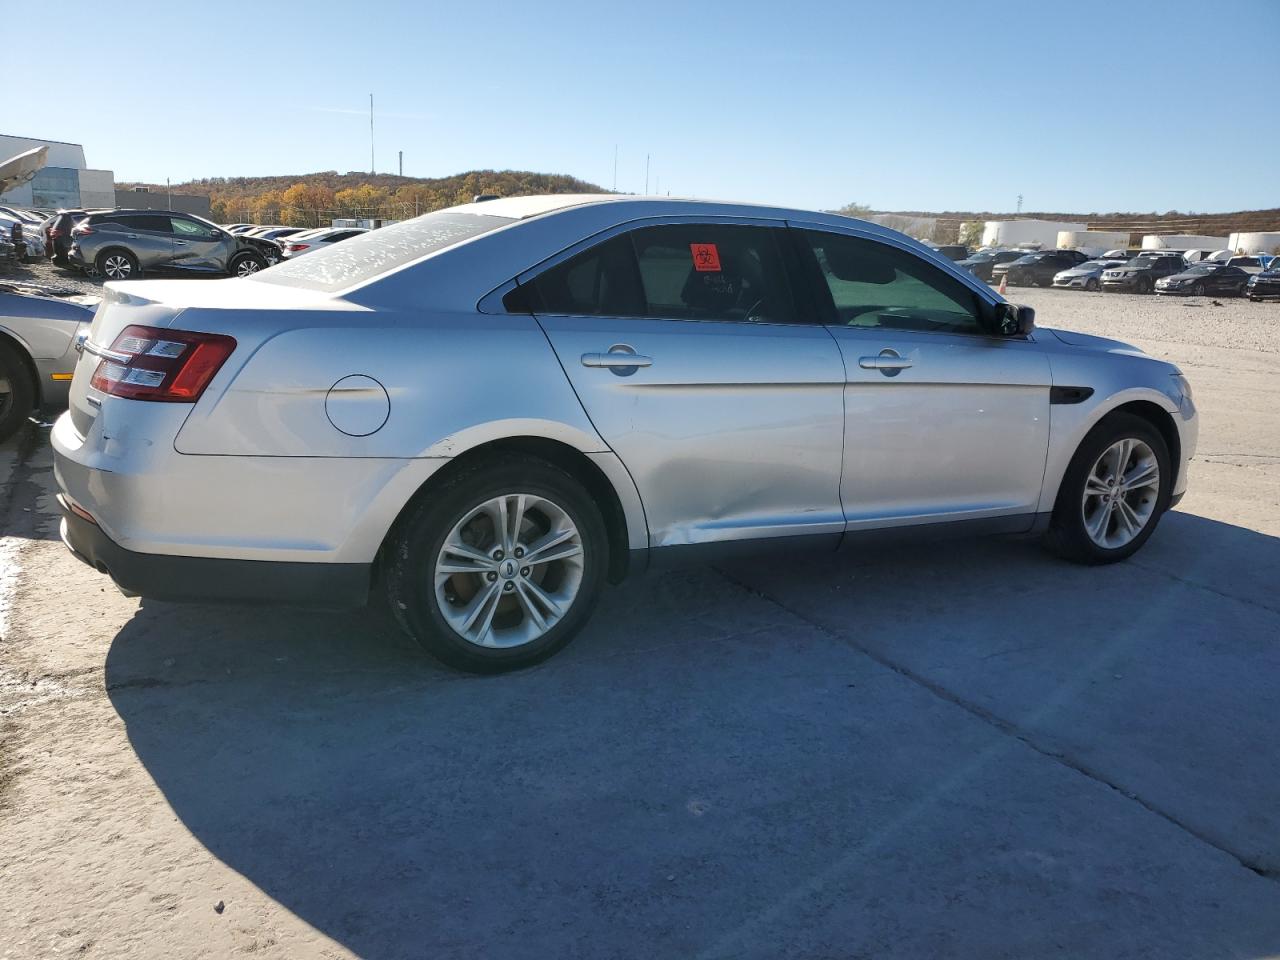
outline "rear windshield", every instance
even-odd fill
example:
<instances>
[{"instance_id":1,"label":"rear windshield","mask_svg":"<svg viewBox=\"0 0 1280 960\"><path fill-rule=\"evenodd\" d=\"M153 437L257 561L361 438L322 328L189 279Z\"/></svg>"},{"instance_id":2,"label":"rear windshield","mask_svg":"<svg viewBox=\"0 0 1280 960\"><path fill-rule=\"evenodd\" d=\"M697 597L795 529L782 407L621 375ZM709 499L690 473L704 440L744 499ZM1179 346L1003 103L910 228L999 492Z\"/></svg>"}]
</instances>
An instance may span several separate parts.
<instances>
[{"instance_id":1,"label":"rear windshield","mask_svg":"<svg viewBox=\"0 0 1280 960\"><path fill-rule=\"evenodd\" d=\"M511 218L440 211L361 234L339 244L330 245L304 257L285 261L253 276L251 280L328 291L340 290L359 284L428 255L514 222Z\"/></svg>"}]
</instances>

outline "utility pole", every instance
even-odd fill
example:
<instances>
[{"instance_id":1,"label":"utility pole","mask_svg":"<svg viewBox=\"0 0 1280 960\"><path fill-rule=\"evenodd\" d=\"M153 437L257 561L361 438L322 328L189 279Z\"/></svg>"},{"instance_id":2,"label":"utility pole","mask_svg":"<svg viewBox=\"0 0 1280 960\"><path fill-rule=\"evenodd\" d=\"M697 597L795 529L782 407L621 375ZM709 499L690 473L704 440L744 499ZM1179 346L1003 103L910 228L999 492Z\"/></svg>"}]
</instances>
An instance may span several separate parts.
<instances>
[{"instance_id":1,"label":"utility pole","mask_svg":"<svg viewBox=\"0 0 1280 960\"><path fill-rule=\"evenodd\" d=\"M649 194L649 182L650 160L650 155L646 153L645 187L644 192L646 196Z\"/></svg>"},{"instance_id":2,"label":"utility pole","mask_svg":"<svg viewBox=\"0 0 1280 960\"><path fill-rule=\"evenodd\" d=\"M172 196L170 183L170 179L166 176L166 188L168 200L167 201L167 209L172 212Z\"/></svg>"},{"instance_id":3,"label":"utility pole","mask_svg":"<svg viewBox=\"0 0 1280 960\"><path fill-rule=\"evenodd\" d=\"M399 175L403 178L403 150L398 151L399 165Z\"/></svg>"},{"instance_id":4,"label":"utility pole","mask_svg":"<svg viewBox=\"0 0 1280 960\"><path fill-rule=\"evenodd\" d=\"M1016 212L1020 214L1022 209L1023 199L1023 195L1019 194L1017 197Z\"/></svg>"},{"instance_id":5,"label":"utility pole","mask_svg":"<svg viewBox=\"0 0 1280 960\"><path fill-rule=\"evenodd\" d=\"M371 92L369 96L370 104L370 136L371 158L371 175L376 172L374 148L374 102L373 95Z\"/></svg>"},{"instance_id":6,"label":"utility pole","mask_svg":"<svg viewBox=\"0 0 1280 960\"><path fill-rule=\"evenodd\" d=\"M612 192L617 193L617 176L618 154L618 145L615 144L613 167L613 173Z\"/></svg>"}]
</instances>

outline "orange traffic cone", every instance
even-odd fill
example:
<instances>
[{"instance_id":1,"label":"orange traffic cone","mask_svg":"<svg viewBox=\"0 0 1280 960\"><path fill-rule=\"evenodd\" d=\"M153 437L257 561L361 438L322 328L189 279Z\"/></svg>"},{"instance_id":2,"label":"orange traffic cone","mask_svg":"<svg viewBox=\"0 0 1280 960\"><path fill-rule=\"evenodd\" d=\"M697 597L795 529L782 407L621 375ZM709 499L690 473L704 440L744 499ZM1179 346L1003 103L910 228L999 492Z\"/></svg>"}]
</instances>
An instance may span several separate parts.
<instances>
[{"instance_id":1,"label":"orange traffic cone","mask_svg":"<svg viewBox=\"0 0 1280 960\"><path fill-rule=\"evenodd\" d=\"M1003 274L998 288L998 292L1002 297L1007 293L1007 274Z\"/></svg>"}]
</instances>

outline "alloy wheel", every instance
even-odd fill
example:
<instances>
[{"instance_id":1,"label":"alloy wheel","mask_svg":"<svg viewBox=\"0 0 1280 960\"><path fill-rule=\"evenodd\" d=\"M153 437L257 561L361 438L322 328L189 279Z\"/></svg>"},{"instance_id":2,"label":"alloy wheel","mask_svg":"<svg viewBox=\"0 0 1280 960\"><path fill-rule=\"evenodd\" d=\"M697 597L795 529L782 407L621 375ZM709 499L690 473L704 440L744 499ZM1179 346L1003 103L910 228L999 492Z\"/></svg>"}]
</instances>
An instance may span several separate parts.
<instances>
[{"instance_id":1,"label":"alloy wheel","mask_svg":"<svg viewBox=\"0 0 1280 960\"><path fill-rule=\"evenodd\" d=\"M565 509L545 497L524 492L496 496L470 510L448 533L435 562L433 585L439 610L453 631L470 643L488 648L511 648L530 643L550 631L569 611L581 586L584 569L583 538L575 523Z\"/></svg>"},{"instance_id":2,"label":"alloy wheel","mask_svg":"<svg viewBox=\"0 0 1280 960\"><path fill-rule=\"evenodd\" d=\"M132 265L128 258L120 254L111 254L104 259L102 271L109 279L118 280L128 278L132 272Z\"/></svg>"},{"instance_id":3,"label":"alloy wheel","mask_svg":"<svg viewBox=\"0 0 1280 960\"><path fill-rule=\"evenodd\" d=\"M1106 549L1116 549L1127 545L1145 529L1155 512L1160 490L1160 476L1159 463L1154 452L1148 444L1136 438L1125 438L1115 442L1102 453L1087 475L1082 500L1083 519L1086 532L1095 544Z\"/></svg>"},{"instance_id":4,"label":"alloy wheel","mask_svg":"<svg viewBox=\"0 0 1280 960\"><path fill-rule=\"evenodd\" d=\"M244 277L252 275L260 270L260 266L255 259L246 257L237 264L236 269L236 277Z\"/></svg>"}]
</instances>

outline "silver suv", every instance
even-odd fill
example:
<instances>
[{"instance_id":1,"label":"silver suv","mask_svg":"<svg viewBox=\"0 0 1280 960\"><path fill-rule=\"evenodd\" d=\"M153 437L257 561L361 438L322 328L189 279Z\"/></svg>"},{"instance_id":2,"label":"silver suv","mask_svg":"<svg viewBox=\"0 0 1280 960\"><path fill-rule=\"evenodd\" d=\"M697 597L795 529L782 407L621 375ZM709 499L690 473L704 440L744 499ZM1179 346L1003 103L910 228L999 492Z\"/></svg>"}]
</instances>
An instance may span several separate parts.
<instances>
[{"instance_id":1,"label":"silver suv","mask_svg":"<svg viewBox=\"0 0 1280 960\"><path fill-rule=\"evenodd\" d=\"M248 276L267 266L268 260L249 243L194 215L152 210L117 210L90 213L72 229L72 243L68 255L71 263L83 269L95 271L110 280L130 279L147 270L169 270L239 276Z\"/></svg>"},{"instance_id":2,"label":"silver suv","mask_svg":"<svg viewBox=\"0 0 1280 960\"><path fill-rule=\"evenodd\" d=\"M902 234L843 216L733 204L592 195L498 199L437 212L346 240L243 281L109 283L75 374L68 412L52 430L66 543L129 592L161 600L251 599L341 605L380 595L403 627L443 661L478 672L525 666L558 651L583 626L605 582L675 559L778 545L861 551L893 532L1041 534L1055 552L1088 565L1118 562L1140 548L1184 490L1198 424L1189 386L1176 367L1117 341L1034 327L1030 309L1006 302L970 273Z\"/></svg>"}]
</instances>

